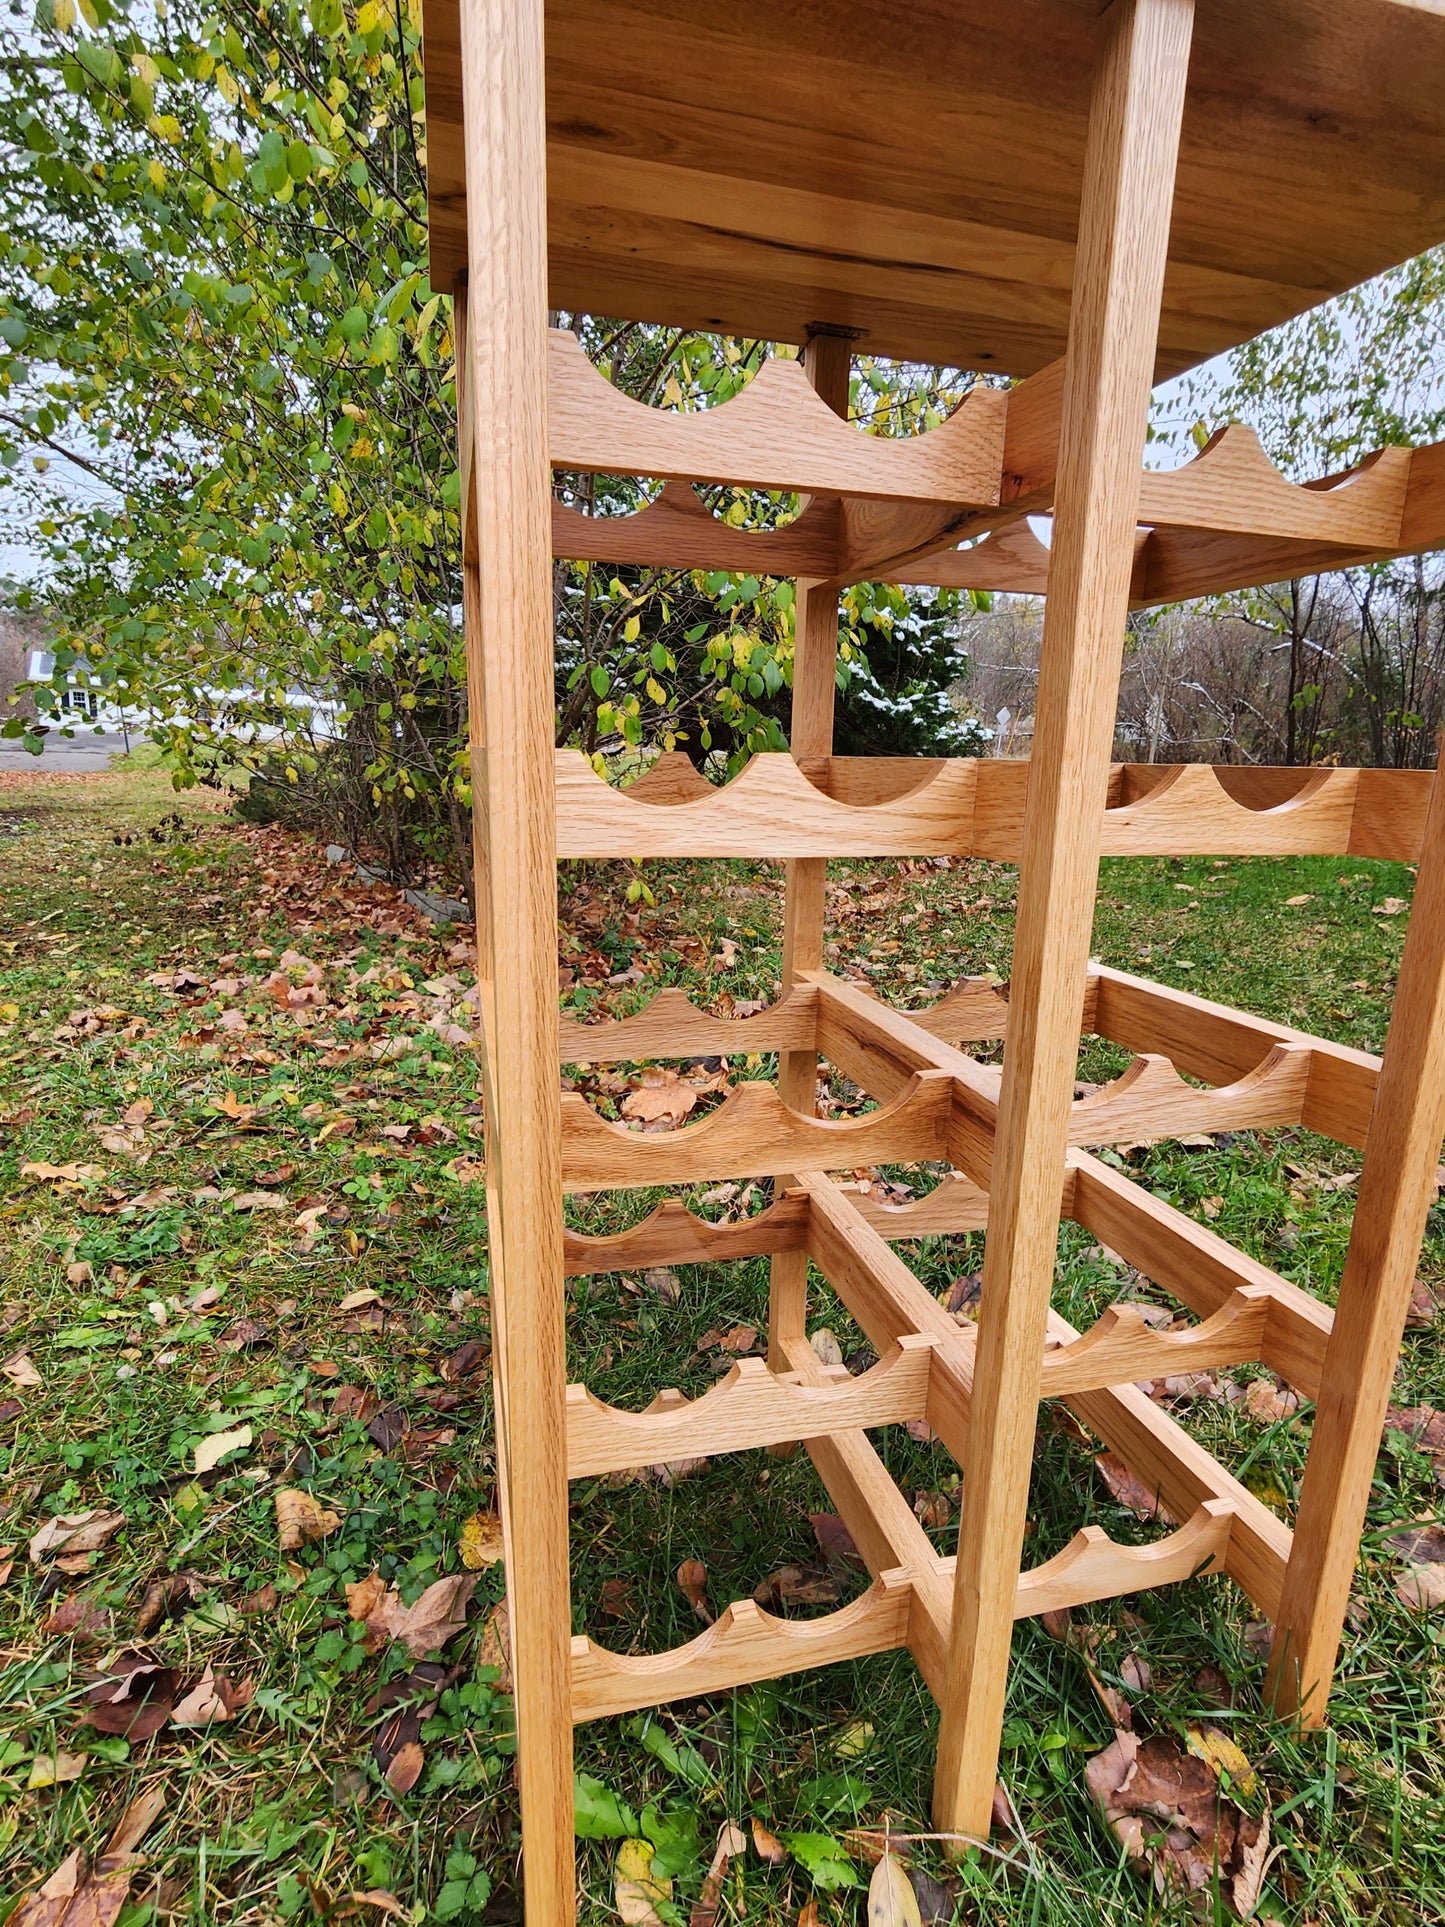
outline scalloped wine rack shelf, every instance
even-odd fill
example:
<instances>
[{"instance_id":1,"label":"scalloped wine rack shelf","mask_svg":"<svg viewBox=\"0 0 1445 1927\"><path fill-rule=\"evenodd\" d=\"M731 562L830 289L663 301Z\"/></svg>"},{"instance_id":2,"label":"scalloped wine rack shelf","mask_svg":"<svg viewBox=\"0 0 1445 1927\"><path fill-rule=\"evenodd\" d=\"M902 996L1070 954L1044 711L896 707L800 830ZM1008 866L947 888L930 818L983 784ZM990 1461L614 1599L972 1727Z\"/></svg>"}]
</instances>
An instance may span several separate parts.
<instances>
[{"instance_id":1,"label":"scalloped wine rack shelf","mask_svg":"<svg viewBox=\"0 0 1445 1927\"><path fill-rule=\"evenodd\" d=\"M761 857L776 860L827 857L973 855L1017 862L1021 847L1028 764L1000 759L796 759L783 753L758 753L726 784L711 786L676 752L625 789L610 785L578 750L555 751L558 855L577 858ZM1430 779L1428 773L1345 769L1218 771L1207 765L1116 765L1102 825L1103 855L1366 855L1410 862L1418 857Z\"/></svg>"}]
</instances>

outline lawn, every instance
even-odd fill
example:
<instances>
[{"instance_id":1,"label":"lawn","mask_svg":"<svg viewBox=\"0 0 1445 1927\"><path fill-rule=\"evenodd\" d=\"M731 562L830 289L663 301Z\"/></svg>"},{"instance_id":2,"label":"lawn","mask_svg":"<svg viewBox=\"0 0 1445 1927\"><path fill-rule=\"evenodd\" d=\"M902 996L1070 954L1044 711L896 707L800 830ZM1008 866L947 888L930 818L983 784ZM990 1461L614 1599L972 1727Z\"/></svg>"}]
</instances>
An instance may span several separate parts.
<instances>
[{"instance_id":1,"label":"lawn","mask_svg":"<svg viewBox=\"0 0 1445 1927\"><path fill-rule=\"evenodd\" d=\"M287 833L239 824L209 797L175 798L159 770L0 780L0 1444L8 1457L0 1515L0 1914L148 1794L154 1809L121 1921L519 1920L517 1831L496 1555L480 1106L467 1032L470 946ZM1212 1749L1228 1800L1272 1827L1259 1917L1290 1923L1445 1921L1444 1617L1407 1604L1398 1533L1441 1520L1445 1394L1435 1295L1445 1301L1445 1219L1436 1211L1381 1457L1330 1732L1300 1741L1262 1710L1263 1631L1228 1580L1208 1578L1018 1629L1002 1764L1015 1823L962 1866L925 1841L907 1847L926 1919L1055 1925L1231 1918L1228 1879L1189 1899L1140 1875L1088 1794L1085 1771L1123 1721L1167 1750ZM910 1658L890 1655L578 1732L590 1823L646 1827L674 1884L657 1917L688 1920L725 1822L782 1839L775 1865L748 1844L720 1883L717 1922L862 1922L873 1830L926 1833L936 1715ZM1413 878L1405 867L1351 859L1110 862L1102 880L1094 948L1105 961L1372 1049L1382 1044ZM574 1627L634 1652L680 1644L731 1597L755 1591L794 1612L830 1611L865 1585L807 1459L757 1453L573 1486ZM562 876L561 995L571 1015L622 1014L671 982L718 1009L774 994L781 880L762 866L650 865L650 902L627 903L628 865L575 866ZM1348 1238L1355 1154L1296 1131L1106 1153L1286 1276L1330 1297ZM975 863L836 865L830 895L830 957L893 995L925 1001L961 974L1008 973L1013 872ZM571 1374L634 1406L667 1383L698 1392L765 1326L766 1264L754 1262L574 1283ZM1179 1392L1172 1409L1258 1493L1289 1514L1312 1418L1249 1366ZM1029 1556L1045 1557L1091 1520L1121 1539L1155 1537L1095 1468L1096 1441L1045 1413L1035 1458ZM875 1435L890 1470L941 1547L957 1527L955 1466L920 1426ZM1077 1324L1140 1282L1073 1227L1061 1237L1057 1303ZM976 1235L904 1248L929 1288L965 1303L983 1243ZM582 1920L616 1920L616 1836L581 1845ZM571 1081L615 1115L628 1075L570 1066ZM814 1317L852 1360L864 1341L820 1284ZM611 1230L651 1206L632 1203L573 1202L576 1225ZM710 1215L761 1208L767 1184L699 1201ZM1121 1054L1089 1043L1079 1075L1112 1075Z\"/></svg>"}]
</instances>

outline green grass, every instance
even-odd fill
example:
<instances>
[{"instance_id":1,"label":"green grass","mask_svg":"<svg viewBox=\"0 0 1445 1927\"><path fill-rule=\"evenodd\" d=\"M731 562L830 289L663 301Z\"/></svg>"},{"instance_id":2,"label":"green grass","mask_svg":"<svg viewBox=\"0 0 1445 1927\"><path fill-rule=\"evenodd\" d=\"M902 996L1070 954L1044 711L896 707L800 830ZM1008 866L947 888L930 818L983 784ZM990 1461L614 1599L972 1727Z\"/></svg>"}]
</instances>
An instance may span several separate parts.
<instances>
[{"instance_id":1,"label":"green grass","mask_svg":"<svg viewBox=\"0 0 1445 1927\"><path fill-rule=\"evenodd\" d=\"M388 892L349 885L300 840L241 826L171 793L161 770L0 787L0 1357L24 1351L42 1377L4 1421L0 1542L18 1548L0 1595L0 1892L12 1899L104 1831L143 1785L166 1791L125 1923L313 1920L349 1892L385 1889L413 1919L517 1919L517 1834L508 1702L478 1658L501 1569L482 1572L466 1630L445 1653L456 1675L422 1733L427 1765L411 1792L393 1793L373 1757L377 1691L407 1676L409 1659L363 1653L342 1589L376 1569L410 1595L458 1566L462 1524L495 1501L487 1374L444 1375L462 1345L489 1339L479 1104L472 1061L429 1025L457 1019L465 962ZM1277 1844L1262 1913L1286 1923L1445 1920L1440 1624L1398 1603L1386 1531L1442 1510L1430 1459L1393 1434L1382 1453L1330 1734L1299 1740L1266 1718L1249 1603L1225 1580L1198 1582L1075 1613L1107 1678L1132 1649L1148 1655L1153 1688L1135 1696L1140 1733L1225 1725L1258 1769ZM925 1831L936 1716L911 1660L890 1655L578 1732L578 1763L627 1803L695 1817L704 1857L677 1874L684 1919L724 1819L836 1837L855 1821ZM1110 862L1102 880L1094 946L1104 960L1368 1048L1381 1044L1406 920L1376 907L1411 894L1408 870L1356 860ZM573 1487L574 1627L631 1651L663 1651L700 1626L673 1578L683 1559L702 1560L715 1607L789 1565L824 1568L807 1514L832 1510L806 1458L746 1452L677 1480L587 1480ZM1014 1856L951 1867L924 1846L915 1863L957 1883L956 1918L1044 1927L1199 1918L1180 1897L1155 1895L1122 1858L1084 1790L1084 1765L1112 1736L1079 1650L1031 1622L1016 1637L1002 1768L1028 1837ZM651 866L655 908L625 904L625 866L573 867L562 880L569 1011L623 1013L668 980L709 1001L771 997L778 972L779 879L743 864ZM1293 1131L1189 1151L1161 1147L1127 1157L1133 1175L1299 1283L1332 1296L1348 1236L1354 1154ZM960 974L1008 970L1013 874L981 863L837 865L829 914L836 961L919 1003ZM604 1396L636 1407L666 1383L697 1393L715 1378L708 1331L765 1323L766 1266L685 1267L675 1305L639 1281L595 1277L572 1287L570 1370ZM194 1572L193 1596L142 1643L193 1679L206 1663L257 1691L235 1722L130 1745L76 1726L94 1667L129 1644L146 1584ZM1140 1541L1158 1534L1113 1503L1076 1428L1042 1426L1034 1467L1030 1553L1045 1558L1085 1522ZM1187 1422L1259 1494L1289 1513L1303 1466L1311 1413L1270 1427L1239 1402L1199 1399ZM797 1861L773 1870L750 1853L729 1872L720 1920L792 1924L814 1889ZM84 1575L31 1566L25 1546L49 1517L104 1505L127 1523ZM1119 1294L1120 1270L1072 1227L1061 1238L1057 1304L1081 1323ZM874 1439L905 1494L948 1500L956 1526L956 1468L941 1447L892 1427ZM344 1516L335 1534L288 1557L278 1550L273 1493L301 1487ZM1408 1334L1396 1402L1445 1404L1437 1333ZM923 1240L905 1254L932 1291L979 1267L981 1238ZM580 1845L584 1922L614 1920L611 1840ZM264 982L288 947L321 967L316 1008L283 1009ZM348 1385L411 1418L410 1444L383 1449L337 1391ZM79 1592L112 1618L98 1643L45 1630L57 1603ZM197 1440L247 1424L255 1442L199 1484L190 1473ZM85 1757L78 1779L29 1791L34 1758L57 1746ZM614 1229L651 1205L577 1200L579 1226ZM851 1353L863 1340L819 1282L814 1313ZM862 1892L817 1895L823 1921L861 1922ZM1423 1275L1445 1277L1445 1227L1435 1213ZM1092 1042L1080 1074L1110 1074L1122 1054ZM21 1177L23 1162L83 1167L73 1178ZM240 1319L267 1327L258 1344L231 1348ZM285 1210L236 1205L258 1190L285 1199ZM865 1583L846 1570L831 1576L842 1599ZM648 982L608 986L635 964ZM71 1011L124 1012L73 1025ZM274 1608L245 1610L269 1584Z\"/></svg>"}]
</instances>

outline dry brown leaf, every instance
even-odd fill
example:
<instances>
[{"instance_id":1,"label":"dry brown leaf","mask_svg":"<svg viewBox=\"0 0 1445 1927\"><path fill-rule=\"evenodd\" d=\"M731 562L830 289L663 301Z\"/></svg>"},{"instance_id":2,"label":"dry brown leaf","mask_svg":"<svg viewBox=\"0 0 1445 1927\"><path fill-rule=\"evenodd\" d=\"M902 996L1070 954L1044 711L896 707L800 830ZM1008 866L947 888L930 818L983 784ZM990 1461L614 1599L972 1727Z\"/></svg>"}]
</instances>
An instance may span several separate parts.
<instances>
[{"instance_id":1,"label":"dry brown leaf","mask_svg":"<svg viewBox=\"0 0 1445 1927\"><path fill-rule=\"evenodd\" d=\"M496 1685L499 1692L510 1695L513 1690L510 1643L509 1608L505 1599L493 1607L485 1622L477 1657L477 1665L495 1668L498 1674Z\"/></svg>"},{"instance_id":2,"label":"dry brown leaf","mask_svg":"<svg viewBox=\"0 0 1445 1927\"><path fill-rule=\"evenodd\" d=\"M365 1650L375 1653L393 1641L400 1641L417 1660L441 1649L466 1624L466 1611L478 1579L468 1575L450 1575L432 1583L409 1608L402 1604L400 1591L395 1585L376 1593L380 1580L374 1575L347 1588L348 1612L366 1625Z\"/></svg>"},{"instance_id":3,"label":"dry brown leaf","mask_svg":"<svg viewBox=\"0 0 1445 1927\"><path fill-rule=\"evenodd\" d=\"M386 1771L386 1780L395 1792L404 1795L414 1787L422 1772L425 1762L424 1750L418 1741L413 1740L405 1743L396 1753Z\"/></svg>"},{"instance_id":4,"label":"dry brown leaf","mask_svg":"<svg viewBox=\"0 0 1445 1927\"><path fill-rule=\"evenodd\" d=\"M823 1927L817 1901L809 1900L804 1905L799 1914L796 1927Z\"/></svg>"},{"instance_id":5,"label":"dry brown leaf","mask_svg":"<svg viewBox=\"0 0 1445 1927\"><path fill-rule=\"evenodd\" d=\"M463 1566L471 1572L492 1567L504 1558L502 1523L496 1511L474 1513L465 1521L460 1534L458 1549Z\"/></svg>"},{"instance_id":6,"label":"dry brown leaf","mask_svg":"<svg viewBox=\"0 0 1445 1927\"><path fill-rule=\"evenodd\" d=\"M676 1583L699 1617L706 1624L712 1625L715 1617L710 1608L706 1593L706 1568L702 1560L690 1559L683 1562L676 1571Z\"/></svg>"},{"instance_id":7,"label":"dry brown leaf","mask_svg":"<svg viewBox=\"0 0 1445 1927\"><path fill-rule=\"evenodd\" d=\"M237 1195L232 1201L232 1208L237 1211L283 1211L290 1208L288 1200L280 1193L270 1191L258 1190Z\"/></svg>"},{"instance_id":8,"label":"dry brown leaf","mask_svg":"<svg viewBox=\"0 0 1445 1927\"><path fill-rule=\"evenodd\" d=\"M208 1664L199 1682L172 1707L171 1724L182 1727L207 1726L228 1721L249 1704L254 1694L256 1682L253 1678L234 1685L224 1676L215 1675Z\"/></svg>"},{"instance_id":9,"label":"dry brown leaf","mask_svg":"<svg viewBox=\"0 0 1445 1927\"><path fill-rule=\"evenodd\" d=\"M809 1341L810 1347L819 1363L826 1367L834 1367L843 1365L843 1356L841 1347L834 1333L828 1327L820 1327L811 1334Z\"/></svg>"},{"instance_id":10,"label":"dry brown leaf","mask_svg":"<svg viewBox=\"0 0 1445 1927\"><path fill-rule=\"evenodd\" d=\"M41 1387L44 1382L42 1376L26 1353L19 1351L0 1366L0 1370L13 1384L23 1389Z\"/></svg>"},{"instance_id":11,"label":"dry brown leaf","mask_svg":"<svg viewBox=\"0 0 1445 1927\"><path fill-rule=\"evenodd\" d=\"M693 1905L689 1918L689 1927L714 1927L718 1915L727 1868L732 1859L746 1850L746 1838L742 1830L727 1820L720 1829L713 1858L697 1901Z\"/></svg>"},{"instance_id":12,"label":"dry brown leaf","mask_svg":"<svg viewBox=\"0 0 1445 1927\"><path fill-rule=\"evenodd\" d=\"M788 1856L787 1850L780 1839L754 1816L751 1821L751 1829L754 1847L760 1858L770 1865L776 1866L784 1864Z\"/></svg>"},{"instance_id":13,"label":"dry brown leaf","mask_svg":"<svg viewBox=\"0 0 1445 1927\"><path fill-rule=\"evenodd\" d=\"M1170 1525L1178 1523L1161 1500L1156 1489L1147 1485L1132 1473L1124 1463L1112 1453L1104 1453L1095 1458L1096 1467L1114 1499L1141 1519L1156 1519Z\"/></svg>"},{"instance_id":14,"label":"dry brown leaf","mask_svg":"<svg viewBox=\"0 0 1445 1927\"><path fill-rule=\"evenodd\" d=\"M164 1794L158 1787L138 1796L127 1807L94 1868L87 1873L84 1851L77 1847L37 1890L24 1898L10 1915L8 1927L112 1927L125 1905L137 1857L135 1849L164 1806Z\"/></svg>"},{"instance_id":15,"label":"dry brown leaf","mask_svg":"<svg viewBox=\"0 0 1445 1927\"><path fill-rule=\"evenodd\" d=\"M345 1312L355 1310L365 1305L381 1302L381 1294L373 1289L362 1289L346 1294L339 1303L339 1310Z\"/></svg>"},{"instance_id":16,"label":"dry brown leaf","mask_svg":"<svg viewBox=\"0 0 1445 1927\"><path fill-rule=\"evenodd\" d=\"M693 1086L677 1079L675 1072L666 1073L668 1081L654 1083L645 1081L641 1086L632 1090L622 1101L620 1108L623 1116L664 1129L673 1128L691 1113L698 1101L699 1093Z\"/></svg>"},{"instance_id":17,"label":"dry brown leaf","mask_svg":"<svg viewBox=\"0 0 1445 1927\"><path fill-rule=\"evenodd\" d=\"M1411 1611L1432 1611L1445 1603L1445 1562L1408 1566L1395 1577L1395 1590L1402 1604Z\"/></svg>"},{"instance_id":18,"label":"dry brown leaf","mask_svg":"<svg viewBox=\"0 0 1445 1927\"><path fill-rule=\"evenodd\" d=\"M97 1606L81 1592L68 1596L53 1607L44 1623L44 1631L50 1636L70 1634L79 1640L103 1640L109 1637L112 1627L110 1610Z\"/></svg>"},{"instance_id":19,"label":"dry brown leaf","mask_svg":"<svg viewBox=\"0 0 1445 1927\"><path fill-rule=\"evenodd\" d=\"M885 1852L879 1860L870 1881L868 1893L867 1915L868 1927L922 1927L920 1911L913 1887L901 1863L892 1852Z\"/></svg>"},{"instance_id":20,"label":"dry brown leaf","mask_svg":"<svg viewBox=\"0 0 1445 1927\"><path fill-rule=\"evenodd\" d=\"M1246 1390L1244 1401L1245 1409L1255 1418L1264 1424L1276 1424L1287 1418L1299 1408L1299 1397L1291 1388L1277 1384L1273 1379L1262 1377L1251 1381Z\"/></svg>"},{"instance_id":21,"label":"dry brown leaf","mask_svg":"<svg viewBox=\"0 0 1445 1927\"><path fill-rule=\"evenodd\" d=\"M1130 1732L1117 1732L1111 1746L1086 1764L1086 1785L1131 1858L1150 1871L1157 1893L1182 1888L1189 1893L1209 1891L1217 1876L1231 1893L1237 1881L1242 1893L1257 1887L1262 1876L1261 1838L1267 1838L1268 1821L1255 1819L1222 1794L1217 1773L1207 1761L1182 1751L1169 1735L1155 1735L1143 1741Z\"/></svg>"},{"instance_id":22,"label":"dry brown leaf","mask_svg":"<svg viewBox=\"0 0 1445 1927\"><path fill-rule=\"evenodd\" d=\"M286 1488L277 1491L274 1496L280 1550L289 1552L325 1538L337 1529L341 1522L341 1514L323 1507L312 1494L296 1489Z\"/></svg>"},{"instance_id":23,"label":"dry brown leaf","mask_svg":"<svg viewBox=\"0 0 1445 1927\"><path fill-rule=\"evenodd\" d=\"M84 1512L59 1516L48 1521L29 1541L29 1561L38 1566L45 1557L59 1555L86 1555L104 1548L127 1521L122 1512L92 1509Z\"/></svg>"}]
</instances>

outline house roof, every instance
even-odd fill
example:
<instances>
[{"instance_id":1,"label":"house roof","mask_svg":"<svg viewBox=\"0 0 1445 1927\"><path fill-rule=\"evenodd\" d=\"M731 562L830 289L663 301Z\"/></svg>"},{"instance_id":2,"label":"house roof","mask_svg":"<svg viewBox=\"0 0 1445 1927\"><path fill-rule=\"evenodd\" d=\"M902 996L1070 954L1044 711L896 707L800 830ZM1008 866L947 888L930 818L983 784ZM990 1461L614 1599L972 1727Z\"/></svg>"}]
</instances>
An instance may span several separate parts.
<instances>
[{"instance_id":1,"label":"house roof","mask_svg":"<svg viewBox=\"0 0 1445 1927\"><path fill-rule=\"evenodd\" d=\"M1064 351L1098 0L736 0L708 9L679 0L545 0L550 301L553 306L741 335L800 342L814 323L857 329L868 352L1025 375ZM1159 376L1181 371L1445 238L1445 0L1198 0L1160 336ZM424 0L432 282L447 291L466 262L457 0Z\"/></svg>"}]
</instances>

